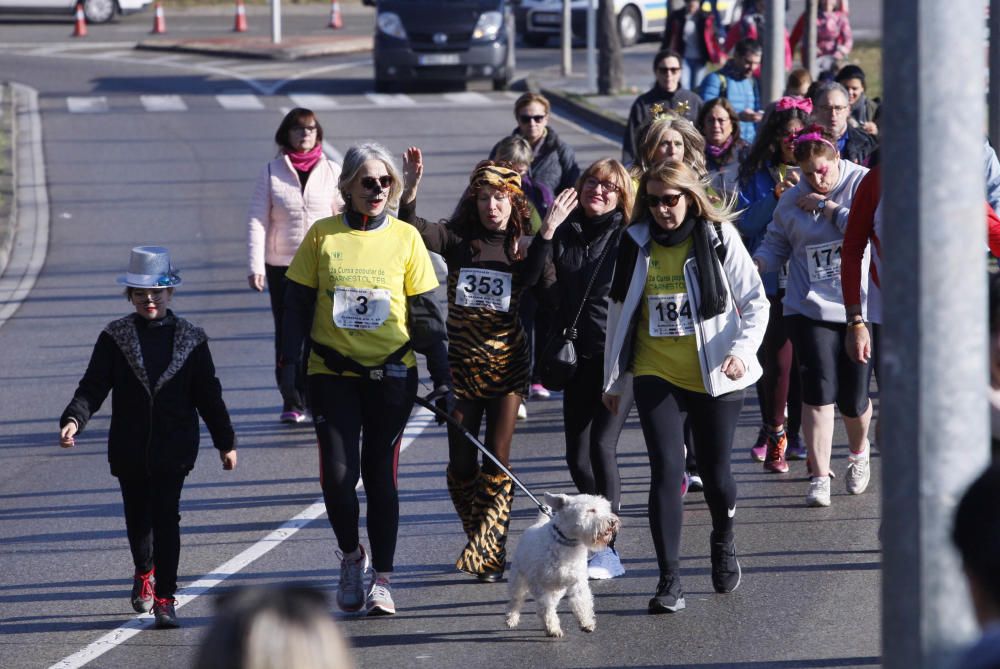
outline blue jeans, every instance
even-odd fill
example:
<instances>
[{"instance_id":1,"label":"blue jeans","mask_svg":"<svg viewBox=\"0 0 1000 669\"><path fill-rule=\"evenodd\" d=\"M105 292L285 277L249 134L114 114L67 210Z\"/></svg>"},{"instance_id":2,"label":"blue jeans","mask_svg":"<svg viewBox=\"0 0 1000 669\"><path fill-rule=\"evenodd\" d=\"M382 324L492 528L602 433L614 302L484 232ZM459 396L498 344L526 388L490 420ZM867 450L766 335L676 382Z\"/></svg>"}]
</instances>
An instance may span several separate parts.
<instances>
[{"instance_id":1,"label":"blue jeans","mask_svg":"<svg viewBox=\"0 0 1000 669\"><path fill-rule=\"evenodd\" d=\"M697 85L701 80L704 75L706 61L699 59L688 59L686 58L682 60L681 87L691 91L695 91Z\"/></svg>"}]
</instances>

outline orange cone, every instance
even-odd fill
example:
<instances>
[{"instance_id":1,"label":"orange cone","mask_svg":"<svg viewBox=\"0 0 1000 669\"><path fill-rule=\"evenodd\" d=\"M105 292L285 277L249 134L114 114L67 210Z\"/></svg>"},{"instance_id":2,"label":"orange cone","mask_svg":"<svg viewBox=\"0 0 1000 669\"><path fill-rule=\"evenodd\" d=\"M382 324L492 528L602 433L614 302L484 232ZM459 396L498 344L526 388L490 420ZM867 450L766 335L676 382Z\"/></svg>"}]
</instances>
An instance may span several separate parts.
<instances>
[{"instance_id":1,"label":"orange cone","mask_svg":"<svg viewBox=\"0 0 1000 669\"><path fill-rule=\"evenodd\" d=\"M236 0L236 10L235 23L233 31L236 32L246 32L248 28L244 0Z\"/></svg>"},{"instance_id":2,"label":"orange cone","mask_svg":"<svg viewBox=\"0 0 1000 669\"><path fill-rule=\"evenodd\" d=\"M341 13L340 4L337 0L332 0L331 5L331 10L329 27L333 29L339 29L343 27L343 21Z\"/></svg>"},{"instance_id":3,"label":"orange cone","mask_svg":"<svg viewBox=\"0 0 1000 669\"><path fill-rule=\"evenodd\" d=\"M78 2L76 5L75 14L75 24L72 36L77 37L83 37L88 35L85 15L82 2Z\"/></svg>"},{"instance_id":4,"label":"orange cone","mask_svg":"<svg viewBox=\"0 0 1000 669\"><path fill-rule=\"evenodd\" d=\"M160 2L158 0L155 4L154 23L150 34L164 34L167 32L166 28L164 11Z\"/></svg>"}]
</instances>

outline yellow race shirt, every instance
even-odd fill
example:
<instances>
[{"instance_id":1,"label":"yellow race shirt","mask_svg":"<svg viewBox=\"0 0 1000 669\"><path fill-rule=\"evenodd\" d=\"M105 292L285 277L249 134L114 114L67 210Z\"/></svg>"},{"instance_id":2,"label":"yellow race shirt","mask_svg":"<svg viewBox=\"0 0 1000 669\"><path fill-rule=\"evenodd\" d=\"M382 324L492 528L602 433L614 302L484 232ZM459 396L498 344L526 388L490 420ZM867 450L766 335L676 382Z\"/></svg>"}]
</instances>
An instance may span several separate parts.
<instances>
[{"instance_id":1,"label":"yellow race shirt","mask_svg":"<svg viewBox=\"0 0 1000 669\"><path fill-rule=\"evenodd\" d=\"M417 231L411 226L390 216L383 227L373 231L352 230L340 215L317 220L307 233L287 271L287 279L318 290L311 333L312 340L332 348L366 366L377 366L409 340L406 298L433 290L439 283L427 251ZM308 374L333 374L314 351L308 361ZM411 350L403 360L411 368L416 361Z\"/></svg>"},{"instance_id":2,"label":"yellow race shirt","mask_svg":"<svg viewBox=\"0 0 1000 669\"><path fill-rule=\"evenodd\" d=\"M642 298L641 317L637 327L636 346L632 372L635 376L650 375L660 377L681 388L702 393L706 393L700 366L694 329L697 315L688 297L682 266L694 242L690 238L677 246L668 247L652 242L649 268Z\"/></svg>"}]
</instances>

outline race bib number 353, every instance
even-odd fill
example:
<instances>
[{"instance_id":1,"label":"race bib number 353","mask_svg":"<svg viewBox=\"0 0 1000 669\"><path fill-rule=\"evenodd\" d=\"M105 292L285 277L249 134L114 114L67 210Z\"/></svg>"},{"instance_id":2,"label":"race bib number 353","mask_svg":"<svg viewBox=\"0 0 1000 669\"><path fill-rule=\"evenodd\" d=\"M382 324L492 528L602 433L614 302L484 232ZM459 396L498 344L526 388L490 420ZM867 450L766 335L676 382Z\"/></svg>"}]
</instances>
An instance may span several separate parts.
<instances>
[{"instance_id":1,"label":"race bib number 353","mask_svg":"<svg viewBox=\"0 0 1000 669\"><path fill-rule=\"evenodd\" d=\"M503 312L509 311L512 291L512 273L475 268L462 268L459 274L455 295L455 304L459 306L488 309Z\"/></svg>"},{"instance_id":2,"label":"race bib number 353","mask_svg":"<svg viewBox=\"0 0 1000 669\"><path fill-rule=\"evenodd\" d=\"M648 296L649 324L649 336L654 337L675 337L693 335L695 332L691 304L686 293Z\"/></svg>"},{"instance_id":3,"label":"race bib number 353","mask_svg":"<svg viewBox=\"0 0 1000 669\"><path fill-rule=\"evenodd\" d=\"M332 316L335 325L340 328L358 330L372 330L381 326L387 319L390 313L391 292L387 289L367 288L356 288L337 286L334 291Z\"/></svg>"}]
</instances>

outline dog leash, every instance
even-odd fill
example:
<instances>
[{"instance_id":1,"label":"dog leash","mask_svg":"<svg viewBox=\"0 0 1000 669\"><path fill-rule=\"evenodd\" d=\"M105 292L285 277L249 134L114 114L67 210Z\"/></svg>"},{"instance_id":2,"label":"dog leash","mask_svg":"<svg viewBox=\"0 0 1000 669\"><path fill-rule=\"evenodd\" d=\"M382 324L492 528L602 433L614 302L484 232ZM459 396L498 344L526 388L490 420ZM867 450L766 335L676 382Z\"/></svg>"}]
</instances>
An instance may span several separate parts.
<instances>
[{"instance_id":1,"label":"dog leash","mask_svg":"<svg viewBox=\"0 0 1000 669\"><path fill-rule=\"evenodd\" d=\"M538 508L541 512L550 517L553 517L553 510L547 505L539 501L512 471L506 466L473 435L466 429L464 425L448 413L435 406L432 402L440 396L432 393L425 398L418 395L415 400L417 404L427 409L461 432L465 438L469 441L488 458L524 492Z\"/></svg>"}]
</instances>

